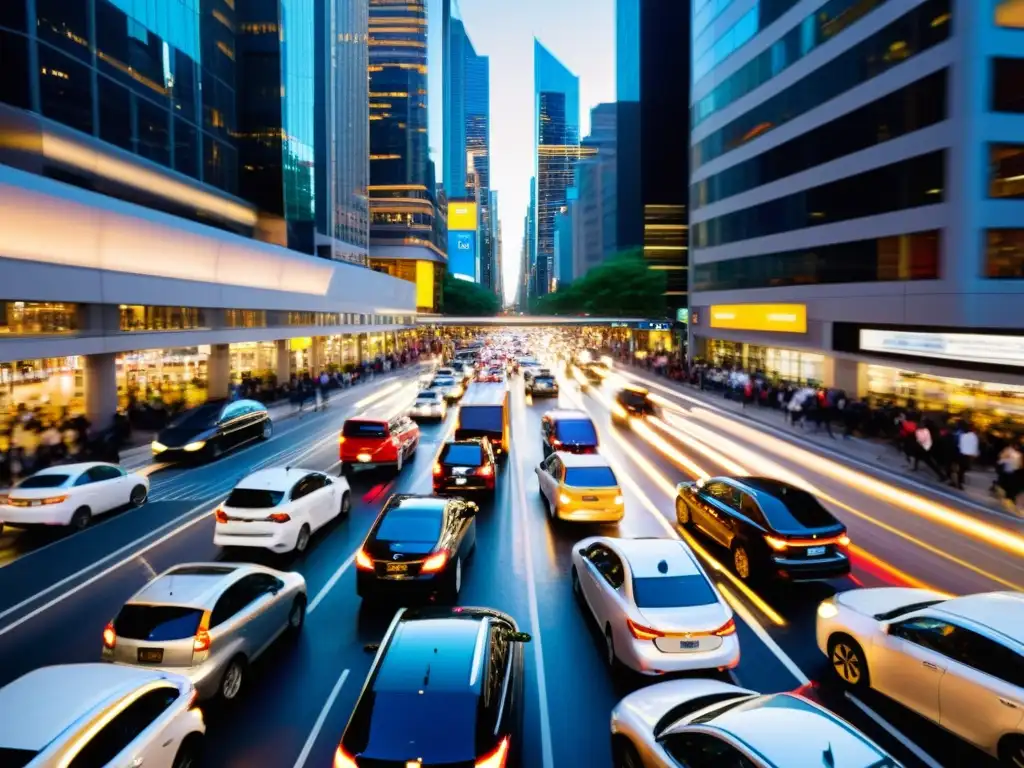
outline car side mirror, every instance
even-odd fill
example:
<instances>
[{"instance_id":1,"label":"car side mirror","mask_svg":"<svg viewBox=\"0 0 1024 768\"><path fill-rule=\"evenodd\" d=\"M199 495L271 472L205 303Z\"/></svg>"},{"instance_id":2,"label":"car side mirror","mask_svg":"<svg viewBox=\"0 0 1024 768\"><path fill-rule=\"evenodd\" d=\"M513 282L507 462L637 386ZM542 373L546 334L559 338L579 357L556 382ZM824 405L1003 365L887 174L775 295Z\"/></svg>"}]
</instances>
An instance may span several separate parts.
<instances>
[{"instance_id":1,"label":"car side mirror","mask_svg":"<svg viewBox=\"0 0 1024 768\"><path fill-rule=\"evenodd\" d=\"M581 556L585 556L586 554L586 549L584 548L580 548L578 551L578 552Z\"/></svg>"},{"instance_id":2,"label":"car side mirror","mask_svg":"<svg viewBox=\"0 0 1024 768\"><path fill-rule=\"evenodd\" d=\"M532 641L532 637L529 633L521 632L514 632L509 634L509 640L512 642L523 643L527 643Z\"/></svg>"}]
</instances>

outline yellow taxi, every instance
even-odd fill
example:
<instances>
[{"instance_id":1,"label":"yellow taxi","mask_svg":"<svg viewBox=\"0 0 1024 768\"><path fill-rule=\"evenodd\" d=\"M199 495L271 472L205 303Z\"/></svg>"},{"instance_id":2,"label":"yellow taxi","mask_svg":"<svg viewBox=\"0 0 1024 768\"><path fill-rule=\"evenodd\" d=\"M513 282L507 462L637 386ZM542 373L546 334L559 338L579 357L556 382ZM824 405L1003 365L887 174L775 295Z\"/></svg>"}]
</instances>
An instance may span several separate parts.
<instances>
[{"instance_id":1,"label":"yellow taxi","mask_svg":"<svg viewBox=\"0 0 1024 768\"><path fill-rule=\"evenodd\" d=\"M588 522L612 523L620 521L624 515L624 499L617 479L607 460L599 454L576 454L559 451L553 453L538 466L537 470L540 492L546 507L555 519Z\"/></svg>"}]
</instances>

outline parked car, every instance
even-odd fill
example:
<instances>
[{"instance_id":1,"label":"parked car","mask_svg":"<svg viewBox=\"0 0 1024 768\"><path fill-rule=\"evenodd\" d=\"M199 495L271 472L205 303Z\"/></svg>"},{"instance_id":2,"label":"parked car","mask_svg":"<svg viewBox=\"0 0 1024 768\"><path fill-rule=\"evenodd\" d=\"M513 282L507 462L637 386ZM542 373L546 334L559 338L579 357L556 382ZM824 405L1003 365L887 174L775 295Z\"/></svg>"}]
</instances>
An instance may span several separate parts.
<instances>
[{"instance_id":1,"label":"parked car","mask_svg":"<svg viewBox=\"0 0 1024 768\"><path fill-rule=\"evenodd\" d=\"M340 474L345 474L356 469L393 468L396 473L400 472L405 462L415 455L420 439L420 428L410 417L402 415L389 419L354 418L346 420L339 437L339 458L341 463Z\"/></svg>"},{"instance_id":2,"label":"parked car","mask_svg":"<svg viewBox=\"0 0 1024 768\"><path fill-rule=\"evenodd\" d=\"M213 401L186 411L179 416L167 427L161 431L152 443L152 452L160 461L215 460L227 451L247 442L255 440L269 440L273 433L273 424L266 407L262 403L252 400Z\"/></svg>"}]
</instances>

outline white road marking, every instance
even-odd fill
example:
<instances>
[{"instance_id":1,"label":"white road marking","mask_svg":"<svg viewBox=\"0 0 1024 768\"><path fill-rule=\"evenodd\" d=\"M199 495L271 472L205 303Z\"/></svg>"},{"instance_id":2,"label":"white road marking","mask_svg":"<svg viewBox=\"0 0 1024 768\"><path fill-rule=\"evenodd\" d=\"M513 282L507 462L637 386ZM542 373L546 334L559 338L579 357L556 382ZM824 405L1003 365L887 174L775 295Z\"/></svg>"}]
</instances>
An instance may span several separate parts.
<instances>
[{"instance_id":1,"label":"white road marking","mask_svg":"<svg viewBox=\"0 0 1024 768\"><path fill-rule=\"evenodd\" d=\"M909 751L922 763L930 768L943 768L941 764L933 758L880 715L849 692L845 692L845 697L877 725Z\"/></svg>"},{"instance_id":2,"label":"white road marking","mask_svg":"<svg viewBox=\"0 0 1024 768\"><path fill-rule=\"evenodd\" d=\"M326 597L331 590L352 565L359 550L357 548L332 575L330 578L318 592L307 608L307 614L312 614L313 612Z\"/></svg>"},{"instance_id":3,"label":"white road marking","mask_svg":"<svg viewBox=\"0 0 1024 768\"><path fill-rule=\"evenodd\" d=\"M349 670L345 669L331 691L295 763L293 768L303 768L313 748L326 719L349 675Z\"/></svg>"},{"instance_id":4,"label":"white road marking","mask_svg":"<svg viewBox=\"0 0 1024 768\"><path fill-rule=\"evenodd\" d=\"M810 680L791 658L782 649L753 615L743 602L733 595L733 599L728 601L733 609L759 638L768 650L772 652L780 662L801 685L809 684ZM730 595L734 594L722 585L719 585L719 591Z\"/></svg>"}]
</instances>

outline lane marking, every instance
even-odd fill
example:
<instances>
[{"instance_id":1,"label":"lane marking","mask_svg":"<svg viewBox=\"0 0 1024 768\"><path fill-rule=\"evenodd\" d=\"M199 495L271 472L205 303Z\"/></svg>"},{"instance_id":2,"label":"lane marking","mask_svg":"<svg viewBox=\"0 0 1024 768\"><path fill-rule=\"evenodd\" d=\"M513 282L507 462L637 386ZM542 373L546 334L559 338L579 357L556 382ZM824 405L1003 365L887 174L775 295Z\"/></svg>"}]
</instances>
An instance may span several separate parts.
<instances>
[{"instance_id":1,"label":"lane marking","mask_svg":"<svg viewBox=\"0 0 1024 768\"><path fill-rule=\"evenodd\" d=\"M307 739L295 763L293 768L303 768L309 756L324 725L325 721L349 675L349 670L345 669L335 684L319 714Z\"/></svg>"},{"instance_id":2,"label":"lane marking","mask_svg":"<svg viewBox=\"0 0 1024 768\"><path fill-rule=\"evenodd\" d=\"M859 699L847 691L844 696L877 725L909 751L921 762L930 768L943 768L942 765L892 725L888 721Z\"/></svg>"},{"instance_id":3,"label":"lane marking","mask_svg":"<svg viewBox=\"0 0 1024 768\"><path fill-rule=\"evenodd\" d=\"M312 614L354 562L356 556L361 546L361 542L359 546L352 553L332 575L324 585L318 592L307 608L307 614Z\"/></svg>"},{"instance_id":4,"label":"lane marking","mask_svg":"<svg viewBox=\"0 0 1024 768\"><path fill-rule=\"evenodd\" d=\"M718 589L736 612L769 650L801 685L809 684L810 680L807 676L792 659L777 643L753 615L742 601L724 584L719 583Z\"/></svg>"}]
</instances>

